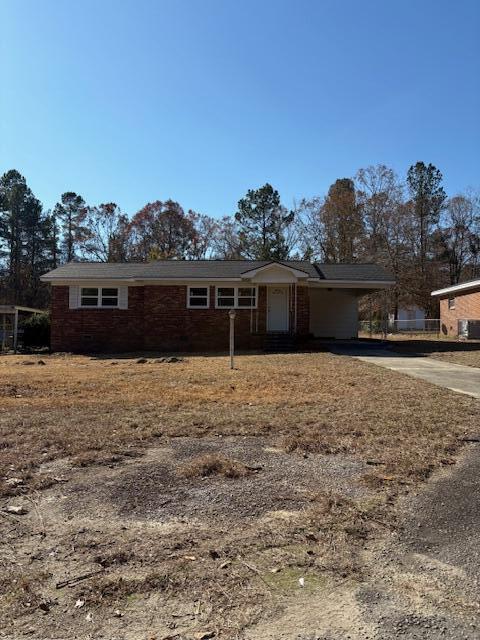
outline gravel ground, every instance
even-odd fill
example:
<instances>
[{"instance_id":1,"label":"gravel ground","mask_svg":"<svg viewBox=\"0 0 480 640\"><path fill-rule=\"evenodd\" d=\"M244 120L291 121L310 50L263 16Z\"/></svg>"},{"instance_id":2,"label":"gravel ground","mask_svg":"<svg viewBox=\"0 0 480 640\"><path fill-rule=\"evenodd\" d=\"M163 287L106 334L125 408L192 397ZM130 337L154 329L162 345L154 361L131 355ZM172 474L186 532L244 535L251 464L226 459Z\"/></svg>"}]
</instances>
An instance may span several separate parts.
<instances>
[{"instance_id":1,"label":"gravel ground","mask_svg":"<svg viewBox=\"0 0 480 640\"><path fill-rule=\"evenodd\" d=\"M365 463L342 456L327 456L316 454L287 453L270 445L260 438L248 437L199 438L174 438L169 447L153 449L134 465L119 469L114 478L96 489L94 499L111 503L121 517L167 522L178 517L208 520L212 518L229 522L261 517L272 511L296 511L311 506L312 497L324 490L331 490L350 498L362 498L370 492L358 480L370 469ZM244 477L232 479L221 476L205 478L185 478L177 472L191 457L220 453L228 458L248 465L254 471ZM91 509L92 494L88 480L85 493L76 485L71 507L77 512L82 508L82 494L87 498L87 508Z\"/></svg>"},{"instance_id":2,"label":"gravel ground","mask_svg":"<svg viewBox=\"0 0 480 640\"><path fill-rule=\"evenodd\" d=\"M284 617L269 624L256 627L248 636L249 640L390 640L401 638L408 640L479 640L480 634L480 445L470 445L457 465L434 476L420 492L405 499L397 532L365 549L364 558L365 573L361 582L328 582L322 591L294 602Z\"/></svg>"}]
</instances>

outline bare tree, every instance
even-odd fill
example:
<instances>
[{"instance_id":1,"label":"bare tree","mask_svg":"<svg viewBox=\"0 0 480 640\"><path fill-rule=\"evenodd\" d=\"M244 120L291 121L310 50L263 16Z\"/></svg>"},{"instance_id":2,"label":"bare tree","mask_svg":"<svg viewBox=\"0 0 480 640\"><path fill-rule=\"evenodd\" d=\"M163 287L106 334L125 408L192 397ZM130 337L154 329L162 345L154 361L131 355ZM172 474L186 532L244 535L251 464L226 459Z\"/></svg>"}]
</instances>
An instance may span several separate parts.
<instances>
[{"instance_id":1,"label":"bare tree","mask_svg":"<svg viewBox=\"0 0 480 640\"><path fill-rule=\"evenodd\" d=\"M352 180L347 177L336 181L330 188L326 197L317 196L307 200L302 200L297 208L297 215L298 241L305 257L314 257L325 262L355 262L359 258L364 231L361 209L356 200L355 186Z\"/></svg>"},{"instance_id":2,"label":"bare tree","mask_svg":"<svg viewBox=\"0 0 480 640\"><path fill-rule=\"evenodd\" d=\"M444 261L448 265L449 279L451 285L459 283L470 268L471 272L475 270L477 259L479 239L477 231L477 218L474 199L461 194L451 198L447 201L442 220L442 226L435 235L440 260ZM467 275L474 275L473 272Z\"/></svg>"},{"instance_id":3,"label":"bare tree","mask_svg":"<svg viewBox=\"0 0 480 640\"><path fill-rule=\"evenodd\" d=\"M190 258L197 259L204 259L210 257L213 251L214 239L219 225L218 221L211 217L203 214L198 213L192 210L189 210L187 217L191 222L195 231L188 253Z\"/></svg>"},{"instance_id":4,"label":"bare tree","mask_svg":"<svg viewBox=\"0 0 480 640\"><path fill-rule=\"evenodd\" d=\"M309 199L302 199L299 203L295 205L295 222L298 248L303 257L310 260L324 261L327 251L326 240L322 215L325 197L317 196Z\"/></svg>"},{"instance_id":5,"label":"bare tree","mask_svg":"<svg viewBox=\"0 0 480 640\"><path fill-rule=\"evenodd\" d=\"M184 259L188 257L190 249L195 239L195 229L193 223L185 214L179 203L169 200L164 202L158 201L145 205L132 219L130 225L130 230L132 234L131 247L131 258L142 261L160 259Z\"/></svg>"},{"instance_id":6,"label":"bare tree","mask_svg":"<svg viewBox=\"0 0 480 640\"><path fill-rule=\"evenodd\" d=\"M81 242L82 257L103 262L123 262L127 260L129 252L129 240L130 234L128 218L115 203L104 203L94 207L89 207L86 217L85 226L88 230L88 234Z\"/></svg>"},{"instance_id":7,"label":"bare tree","mask_svg":"<svg viewBox=\"0 0 480 640\"><path fill-rule=\"evenodd\" d=\"M241 250L238 226L234 218L225 216L217 223L212 240L212 256L215 258L229 260L243 258Z\"/></svg>"}]
</instances>

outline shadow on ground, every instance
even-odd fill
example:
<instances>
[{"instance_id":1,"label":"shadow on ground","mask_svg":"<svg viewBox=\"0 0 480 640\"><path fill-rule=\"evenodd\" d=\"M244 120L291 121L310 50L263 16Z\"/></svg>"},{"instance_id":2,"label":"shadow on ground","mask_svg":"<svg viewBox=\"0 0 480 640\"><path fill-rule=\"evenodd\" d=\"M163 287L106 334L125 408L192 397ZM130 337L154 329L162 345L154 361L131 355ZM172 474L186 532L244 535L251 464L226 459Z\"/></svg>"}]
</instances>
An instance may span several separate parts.
<instances>
[{"instance_id":1,"label":"shadow on ground","mask_svg":"<svg viewBox=\"0 0 480 640\"><path fill-rule=\"evenodd\" d=\"M325 348L339 355L374 355L380 357L391 357L398 355L416 357L422 357L434 354L439 355L478 354L480 358L480 341L465 341L424 339L390 339L384 340L373 338L363 338L356 340L339 340L323 341L322 343Z\"/></svg>"}]
</instances>

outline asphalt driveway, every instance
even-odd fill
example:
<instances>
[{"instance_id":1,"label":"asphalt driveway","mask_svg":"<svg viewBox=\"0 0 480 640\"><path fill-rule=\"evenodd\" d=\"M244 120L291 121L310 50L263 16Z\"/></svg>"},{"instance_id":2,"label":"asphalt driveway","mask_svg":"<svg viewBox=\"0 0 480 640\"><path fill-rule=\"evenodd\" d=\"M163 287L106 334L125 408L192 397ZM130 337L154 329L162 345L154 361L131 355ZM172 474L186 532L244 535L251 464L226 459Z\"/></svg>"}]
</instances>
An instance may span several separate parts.
<instances>
[{"instance_id":1,"label":"asphalt driveway","mask_svg":"<svg viewBox=\"0 0 480 640\"><path fill-rule=\"evenodd\" d=\"M409 375L413 377L422 379L439 386L480 399L480 369L446 362L423 356L411 355L406 356L395 353L386 348L382 348L375 345L365 345L360 344L336 344L329 347L332 352L338 355L355 357L366 362L380 366Z\"/></svg>"}]
</instances>

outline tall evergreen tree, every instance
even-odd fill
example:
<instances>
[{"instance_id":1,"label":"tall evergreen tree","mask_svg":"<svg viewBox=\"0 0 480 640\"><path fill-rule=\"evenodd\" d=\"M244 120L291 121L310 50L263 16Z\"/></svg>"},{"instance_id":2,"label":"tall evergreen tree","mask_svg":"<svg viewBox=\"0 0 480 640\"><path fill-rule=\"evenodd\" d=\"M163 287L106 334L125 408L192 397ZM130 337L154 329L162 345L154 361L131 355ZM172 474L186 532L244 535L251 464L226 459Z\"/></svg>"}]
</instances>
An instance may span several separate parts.
<instances>
[{"instance_id":1,"label":"tall evergreen tree","mask_svg":"<svg viewBox=\"0 0 480 640\"><path fill-rule=\"evenodd\" d=\"M357 204L354 182L349 178L338 179L330 187L324 203L322 213L325 241L325 259L329 262L351 263L358 259L358 251L363 235L363 222L360 208Z\"/></svg>"},{"instance_id":2,"label":"tall evergreen tree","mask_svg":"<svg viewBox=\"0 0 480 640\"><path fill-rule=\"evenodd\" d=\"M27 185L25 178L17 170L9 170L0 179L0 248L5 268L2 300L20 304L38 305L46 301L40 285L39 276L53 266L50 257L51 242L49 220L43 213L41 203L33 194Z\"/></svg>"},{"instance_id":3,"label":"tall evergreen tree","mask_svg":"<svg viewBox=\"0 0 480 640\"><path fill-rule=\"evenodd\" d=\"M56 268L60 262L59 233L58 221L54 212L48 211L45 215L44 223L46 232L46 250L50 264L52 269Z\"/></svg>"},{"instance_id":4,"label":"tall evergreen tree","mask_svg":"<svg viewBox=\"0 0 480 640\"><path fill-rule=\"evenodd\" d=\"M414 264L415 268L412 275L412 285L417 304L427 312L432 311L433 302L429 292L434 288L436 283L434 279L438 274L434 273L431 257L433 257L432 246L433 233L439 222L442 209L447 196L442 185L442 173L432 164L427 165L423 162L418 162L409 168L407 175L407 183L411 199L414 225L413 223L412 245L415 256Z\"/></svg>"},{"instance_id":5,"label":"tall evergreen tree","mask_svg":"<svg viewBox=\"0 0 480 640\"><path fill-rule=\"evenodd\" d=\"M61 197L61 201L57 203L54 209L54 214L55 218L58 222L62 235L62 250L65 261L69 262L76 259L78 250L81 244L89 234L85 224L87 213L87 207L83 198L74 192L64 192Z\"/></svg>"},{"instance_id":6,"label":"tall evergreen tree","mask_svg":"<svg viewBox=\"0 0 480 640\"><path fill-rule=\"evenodd\" d=\"M268 183L256 190L249 189L246 196L238 202L238 210L234 216L237 223L240 247L240 252L248 258L264 260L283 260L287 258L290 250L287 239L286 232L294 220L294 212L289 212L281 205L279 193Z\"/></svg>"},{"instance_id":7,"label":"tall evergreen tree","mask_svg":"<svg viewBox=\"0 0 480 640\"><path fill-rule=\"evenodd\" d=\"M9 298L16 299L16 292L20 291L21 281L22 259L22 234L23 218L31 196L24 177L17 170L9 170L0 178L0 239L2 246L2 252L6 259L5 287Z\"/></svg>"}]
</instances>

